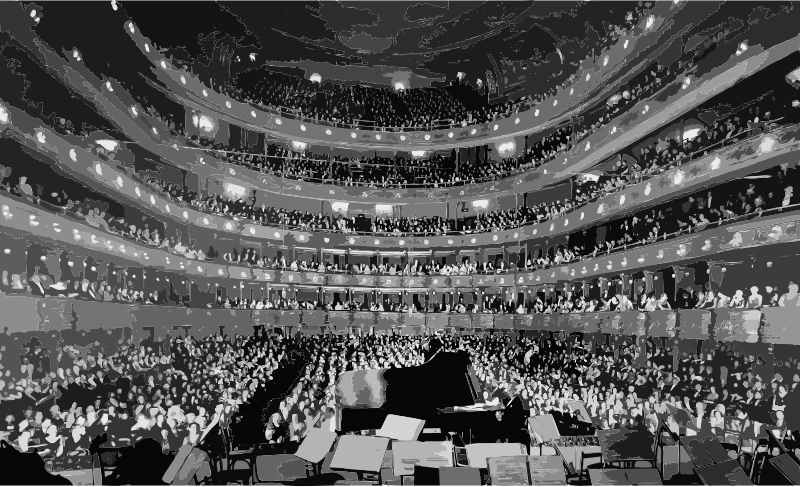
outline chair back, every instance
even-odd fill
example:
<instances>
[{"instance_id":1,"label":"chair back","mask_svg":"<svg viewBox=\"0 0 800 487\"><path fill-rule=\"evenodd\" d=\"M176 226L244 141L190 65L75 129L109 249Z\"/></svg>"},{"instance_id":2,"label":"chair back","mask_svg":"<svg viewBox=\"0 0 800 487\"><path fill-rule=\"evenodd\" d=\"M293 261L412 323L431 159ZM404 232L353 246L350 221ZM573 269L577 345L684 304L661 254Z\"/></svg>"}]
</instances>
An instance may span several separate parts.
<instances>
[{"instance_id":1,"label":"chair back","mask_svg":"<svg viewBox=\"0 0 800 487\"><path fill-rule=\"evenodd\" d=\"M566 471L569 476L575 476L579 474L579 472L576 472L574 467L571 463L567 461L565 457L556 443L557 442L551 442L551 444L557 453L561 457Z\"/></svg>"}]
</instances>

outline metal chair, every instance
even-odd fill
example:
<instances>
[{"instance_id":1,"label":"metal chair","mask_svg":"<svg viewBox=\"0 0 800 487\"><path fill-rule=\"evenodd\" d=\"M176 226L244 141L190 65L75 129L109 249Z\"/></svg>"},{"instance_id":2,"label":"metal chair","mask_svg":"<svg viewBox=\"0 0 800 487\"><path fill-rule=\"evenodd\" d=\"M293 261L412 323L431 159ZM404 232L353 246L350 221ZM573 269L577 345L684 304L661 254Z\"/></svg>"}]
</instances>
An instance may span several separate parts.
<instances>
[{"instance_id":1,"label":"metal chair","mask_svg":"<svg viewBox=\"0 0 800 487\"><path fill-rule=\"evenodd\" d=\"M602 452L593 452L589 453L585 452L581 452L580 470L578 472L578 481L581 482L585 479L589 481L589 467L600 468L598 467L594 467L594 465L600 465L600 467L604 467L602 460ZM585 460L593 458L598 458L602 461L598 464L593 464L589 466L585 466Z\"/></svg>"}]
</instances>

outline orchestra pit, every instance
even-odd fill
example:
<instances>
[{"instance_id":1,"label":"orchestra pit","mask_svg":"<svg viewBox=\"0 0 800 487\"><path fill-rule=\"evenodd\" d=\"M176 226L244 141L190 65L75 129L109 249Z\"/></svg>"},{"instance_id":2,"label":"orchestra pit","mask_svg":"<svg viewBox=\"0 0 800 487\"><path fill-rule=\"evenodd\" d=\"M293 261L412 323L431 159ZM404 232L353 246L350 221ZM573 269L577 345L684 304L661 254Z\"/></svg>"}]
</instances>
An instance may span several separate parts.
<instances>
[{"instance_id":1,"label":"orchestra pit","mask_svg":"<svg viewBox=\"0 0 800 487\"><path fill-rule=\"evenodd\" d=\"M0 485L799 485L800 445L800 203L792 191L800 179L800 11L796 2L662 0L591 2L89 2L0 3L0 274Z\"/></svg>"}]
</instances>

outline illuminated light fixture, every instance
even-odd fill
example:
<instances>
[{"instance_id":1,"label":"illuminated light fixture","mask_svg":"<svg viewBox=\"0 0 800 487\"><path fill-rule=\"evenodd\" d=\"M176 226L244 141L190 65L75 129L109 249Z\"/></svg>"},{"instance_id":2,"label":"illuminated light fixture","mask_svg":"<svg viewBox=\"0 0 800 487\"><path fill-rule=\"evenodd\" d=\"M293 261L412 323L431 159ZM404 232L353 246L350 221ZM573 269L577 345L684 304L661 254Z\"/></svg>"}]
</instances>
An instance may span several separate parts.
<instances>
[{"instance_id":1,"label":"illuminated light fixture","mask_svg":"<svg viewBox=\"0 0 800 487\"><path fill-rule=\"evenodd\" d=\"M46 139L45 135L41 132L37 132L37 139L41 145L46 143Z\"/></svg>"},{"instance_id":2,"label":"illuminated light fixture","mask_svg":"<svg viewBox=\"0 0 800 487\"><path fill-rule=\"evenodd\" d=\"M585 215L584 212L581 212L580 220L583 220Z\"/></svg>"},{"instance_id":3,"label":"illuminated light fixture","mask_svg":"<svg viewBox=\"0 0 800 487\"><path fill-rule=\"evenodd\" d=\"M623 267L626 267L627 265L627 258L623 258L623 259L622 263L621 263Z\"/></svg>"},{"instance_id":4,"label":"illuminated light fixture","mask_svg":"<svg viewBox=\"0 0 800 487\"><path fill-rule=\"evenodd\" d=\"M73 162L77 162L77 158L76 153L74 149L70 149L69 153L70 157L70 160L71 158Z\"/></svg>"},{"instance_id":5,"label":"illuminated light fixture","mask_svg":"<svg viewBox=\"0 0 800 487\"><path fill-rule=\"evenodd\" d=\"M554 223L551 223L549 231L550 230L551 232L554 231L555 225L554 227Z\"/></svg>"},{"instance_id":6,"label":"illuminated light fixture","mask_svg":"<svg viewBox=\"0 0 800 487\"><path fill-rule=\"evenodd\" d=\"M292 147L296 150L304 151L307 147L307 143L306 142L298 141L292 141Z\"/></svg>"},{"instance_id":7,"label":"illuminated light fixture","mask_svg":"<svg viewBox=\"0 0 800 487\"><path fill-rule=\"evenodd\" d=\"M649 110L649 105L645 105L644 110L643 108L642 114L646 114Z\"/></svg>"},{"instance_id":8,"label":"illuminated light fixture","mask_svg":"<svg viewBox=\"0 0 800 487\"><path fill-rule=\"evenodd\" d=\"M536 235L538 233L538 229L533 229L532 234L532 235Z\"/></svg>"},{"instance_id":9,"label":"illuminated light fixture","mask_svg":"<svg viewBox=\"0 0 800 487\"><path fill-rule=\"evenodd\" d=\"M546 175L547 173L547 169L544 169L543 173Z\"/></svg>"},{"instance_id":10,"label":"illuminated light fixture","mask_svg":"<svg viewBox=\"0 0 800 487\"><path fill-rule=\"evenodd\" d=\"M588 82L591 78L591 77L590 73L587 73L585 80Z\"/></svg>"},{"instance_id":11,"label":"illuminated light fixture","mask_svg":"<svg viewBox=\"0 0 800 487\"><path fill-rule=\"evenodd\" d=\"M403 246L404 244L405 246L405 241L401 239L400 241L399 239L399 245Z\"/></svg>"},{"instance_id":12,"label":"illuminated light fixture","mask_svg":"<svg viewBox=\"0 0 800 487\"><path fill-rule=\"evenodd\" d=\"M646 260L645 259L644 257L640 257L636 260L640 263L642 263Z\"/></svg>"},{"instance_id":13,"label":"illuminated light fixture","mask_svg":"<svg viewBox=\"0 0 800 487\"><path fill-rule=\"evenodd\" d=\"M350 245L351 244L354 244L355 242L355 240L352 236L349 240Z\"/></svg>"},{"instance_id":14,"label":"illuminated light fixture","mask_svg":"<svg viewBox=\"0 0 800 487\"><path fill-rule=\"evenodd\" d=\"M105 149L110 151L117 150L118 143L112 140L98 140L97 143L101 145Z\"/></svg>"},{"instance_id":15,"label":"illuminated light fixture","mask_svg":"<svg viewBox=\"0 0 800 487\"><path fill-rule=\"evenodd\" d=\"M131 33L134 33L135 31L134 26L132 22L129 22L128 26Z\"/></svg>"},{"instance_id":16,"label":"illuminated light fixture","mask_svg":"<svg viewBox=\"0 0 800 487\"><path fill-rule=\"evenodd\" d=\"M181 81L185 86L186 82L185 76L181 75L180 78Z\"/></svg>"},{"instance_id":17,"label":"illuminated light fixture","mask_svg":"<svg viewBox=\"0 0 800 487\"><path fill-rule=\"evenodd\" d=\"M30 14L30 15L31 18L35 18L37 13L38 12L34 9L33 9Z\"/></svg>"},{"instance_id":18,"label":"illuminated light fixture","mask_svg":"<svg viewBox=\"0 0 800 487\"><path fill-rule=\"evenodd\" d=\"M624 204L625 202L625 195L621 195L619 201L620 205Z\"/></svg>"},{"instance_id":19,"label":"illuminated light fixture","mask_svg":"<svg viewBox=\"0 0 800 487\"><path fill-rule=\"evenodd\" d=\"M574 88L571 88L570 91L570 95L573 95L574 93Z\"/></svg>"},{"instance_id":20,"label":"illuminated light fixture","mask_svg":"<svg viewBox=\"0 0 800 487\"><path fill-rule=\"evenodd\" d=\"M509 156L514 153L516 149L516 145L514 139L506 142L501 143L497 146L498 152L501 156Z\"/></svg>"},{"instance_id":21,"label":"illuminated light fixture","mask_svg":"<svg viewBox=\"0 0 800 487\"><path fill-rule=\"evenodd\" d=\"M276 238L280 238L280 236L281 236L279 232L274 232L274 237Z\"/></svg>"},{"instance_id":22,"label":"illuminated light fixture","mask_svg":"<svg viewBox=\"0 0 800 487\"><path fill-rule=\"evenodd\" d=\"M356 138L357 136L358 135L354 132L351 132L351 138Z\"/></svg>"},{"instance_id":23,"label":"illuminated light fixture","mask_svg":"<svg viewBox=\"0 0 800 487\"><path fill-rule=\"evenodd\" d=\"M711 241L707 239L706 241L705 239L704 245L702 248L702 250L706 251L710 250L711 246Z\"/></svg>"},{"instance_id":24,"label":"illuminated light fixture","mask_svg":"<svg viewBox=\"0 0 800 487\"><path fill-rule=\"evenodd\" d=\"M233 226L231 222L227 222L225 225L225 228L228 230L232 230Z\"/></svg>"},{"instance_id":25,"label":"illuminated light fixture","mask_svg":"<svg viewBox=\"0 0 800 487\"><path fill-rule=\"evenodd\" d=\"M679 185L684 179L684 175L683 171L677 171L674 177L673 176L673 181L675 185Z\"/></svg>"},{"instance_id":26,"label":"illuminated light fixture","mask_svg":"<svg viewBox=\"0 0 800 487\"><path fill-rule=\"evenodd\" d=\"M598 271L599 269L599 265L597 262L594 267L593 271Z\"/></svg>"},{"instance_id":27,"label":"illuminated light fixture","mask_svg":"<svg viewBox=\"0 0 800 487\"><path fill-rule=\"evenodd\" d=\"M747 41L743 41L745 42L740 43L736 52L736 55L739 56L745 52L748 48L748 46Z\"/></svg>"},{"instance_id":28,"label":"illuminated light fixture","mask_svg":"<svg viewBox=\"0 0 800 487\"><path fill-rule=\"evenodd\" d=\"M626 49L627 49L629 42L629 41L630 40L626 39L623 44L623 48Z\"/></svg>"},{"instance_id":29,"label":"illuminated light fixture","mask_svg":"<svg viewBox=\"0 0 800 487\"><path fill-rule=\"evenodd\" d=\"M150 201L152 205L155 205L156 201L153 195L150 196Z\"/></svg>"},{"instance_id":30,"label":"illuminated light fixture","mask_svg":"<svg viewBox=\"0 0 800 487\"><path fill-rule=\"evenodd\" d=\"M513 123L518 124L520 123L520 119L518 116L515 120L516 121Z\"/></svg>"},{"instance_id":31,"label":"illuminated light fixture","mask_svg":"<svg viewBox=\"0 0 800 487\"><path fill-rule=\"evenodd\" d=\"M469 132L473 135L474 135L479 132L478 131L477 129L476 129L472 129L472 132Z\"/></svg>"},{"instance_id":32,"label":"illuminated light fixture","mask_svg":"<svg viewBox=\"0 0 800 487\"><path fill-rule=\"evenodd\" d=\"M316 73L313 73L309 78L310 81L315 82L321 84L322 79L320 74Z\"/></svg>"},{"instance_id":33,"label":"illuminated light fixture","mask_svg":"<svg viewBox=\"0 0 800 487\"><path fill-rule=\"evenodd\" d=\"M477 210L484 210L488 209L489 204L489 200L476 200L471 202L472 207Z\"/></svg>"},{"instance_id":34,"label":"illuminated light fixture","mask_svg":"<svg viewBox=\"0 0 800 487\"><path fill-rule=\"evenodd\" d=\"M448 136L449 138L453 138L454 135L453 132L449 132Z\"/></svg>"},{"instance_id":35,"label":"illuminated light fixture","mask_svg":"<svg viewBox=\"0 0 800 487\"><path fill-rule=\"evenodd\" d=\"M156 135L158 135L158 131L157 131L156 127L152 127L152 132Z\"/></svg>"},{"instance_id":36,"label":"illuminated light fixture","mask_svg":"<svg viewBox=\"0 0 800 487\"><path fill-rule=\"evenodd\" d=\"M9 249L4 249L4 253L7 255L11 253L11 250Z\"/></svg>"},{"instance_id":37,"label":"illuminated light fixture","mask_svg":"<svg viewBox=\"0 0 800 487\"><path fill-rule=\"evenodd\" d=\"M581 274L586 274L587 272L587 270L585 266L584 266L581 271Z\"/></svg>"},{"instance_id":38,"label":"illuminated light fixture","mask_svg":"<svg viewBox=\"0 0 800 487\"><path fill-rule=\"evenodd\" d=\"M536 279L537 283L538 281L539 283L541 276L537 276Z\"/></svg>"},{"instance_id":39,"label":"illuminated light fixture","mask_svg":"<svg viewBox=\"0 0 800 487\"><path fill-rule=\"evenodd\" d=\"M96 163L95 168L96 173L101 176L102 176L103 172L102 170L102 166L100 163Z\"/></svg>"},{"instance_id":40,"label":"illuminated light fixture","mask_svg":"<svg viewBox=\"0 0 800 487\"><path fill-rule=\"evenodd\" d=\"M721 162L721 161L719 157L715 157L715 158L711 163L711 168L712 170L716 170L719 169Z\"/></svg>"},{"instance_id":41,"label":"illuminated light fixture","mask_svg":"<svg viewBox=\"0 0 800 487\"><path fill-rule=\"evenodd\" d=\"M255 235L256 231L254 227L251 227L249 230L252 235Z\"/></svg>"},{"instance_id":42,"label":"illuminated light fixture","mask_svg":"<svg viewBox=\"0 0 800 487\"><path fill-rule=\"evenodd\" d=\"M614 125L610 131L611 135L612 134L616 133L617 129L616 125L615 127Z\"/></svg>"},{"instance_id":43,"label":"illuminated light fixture","mask_svg":"<svg viewBox=\"0 0 800 487\"><path fill-rule=\"evenodd\" d=\"M224 274L223 270L222 269L218 269L218 274L219 276L223 276Z\"/></svg>"},{"instance_id":44,"label":"illuminated light fixture","mask_svg":"<svg viewBox=\"0 0 800 487\"><path fill-rule=\"evenodd\" d=\"M429 240L427 239L425 239L423 243L425 244L423 245L429 245Z\"/></svg>"},{"instance_id":45,"label":"illuminated light fixture","mask_svg":"<svg viewBox=\"0 0 800 487\"><path fill-rule=\"evenodd\" d=\"M9 122L9 114L5 106L1 105L0 106L0 123L1 123L5 124Z\"/></svg>"},{"instance_id":46,"label":"illuminated light fixture","mask_svg":"<svg viewBox=\"0 0 800 487\"><path fill-rule=\"evenodd\" d=\"M587 143L585 147L585 151L586 151L590 150L591 146L590 141L587 141ZM566 163L566 158L564 162Z\"/></svg>"},{"instance_id":47,"label":"illuminated light fixture","mask_svg":"<svg viewBox=\"0 0 800 487\"><path fill-rule=\"evenodd\" d=\"M150 50L149 46L146 42L144 45L146 52L148 52L149 54Z\"/></svg>"},{"instance_id":48,"label":"illuminated light fixture","mask_svg":"<svg viewBox=\"0 0 800 487\"><path fill-rule=\"evenodd\" d=\"M394 87L397 92L398 91L405 90L405 84L401 81L399 81L394 84Z\"/></svg>"},{"instance_id":49,"label":"illuminated light fixture","mask_svg":"<svg viewBox=\"0 0 800 487\"><path fill-rule=\"evenodd\" d=\"M471 240L471 243L474 244L476 243L476 238L473 237Z\"/></svg>"},{"instance_id":50,"label":"illuminated light fixture","mask_svg":"<svg viewBox=\"0 0 800 487\"><path fill-rule=\"evenodd\" d=\"M649 29L653 27L655 21L655 17L652 15L650 15L647 20L646 24L646 28Z\"/></svg>"},{"instance_id":51,"label":"illuminated light fixture","mask_svg":"<svg viewBox=\"0 0 800 487\"><path fill-rule=\"evenodd\" d=\"M186 219L190 218L189 217L188 212L186 211L184 211L182 216Z\"/></svg>"},{"instance_id":52,"label":"illuminated light fixture","mask_svg":"<svg viewBox=\"0 0 800 487\"><path fill-rule=\"evenodd\" d=\"M198 272L203 272L203 268L200 266L198 266L197 269Z\"/></svg>"},{"instance_id":53,"label":"illuminated light fixture","mask_svg":"<svg viewBox=\"0 0 800 487\"><path fill-rule=\"evenodd\" d=\"M453 240L451 239L449 239L448 242L448 244L452 245L453 244Z\"/></svg>"},{"instance_id":54,"label":"illuminated light fixture","mask_svg":"<svg viewBox=\"0 0 800 487\"><path fill-rule=\"evenodd\" d=\"M569 220L567 219L565 219L564 223L564 227L568 226Z\"/></svg>"},{"instance_id":55,"label":"illuminated light fixture","mask_svg":"<svg viewBox=\"0 0 800 487\"><path fill-rule=\"evenodd\" d=\"M493 241L497 241L498 240L498 236L497 235L493 235Z\"/></svg>"},{"instance_id":56,"label":"illuminated light fixture","mask_svg":"<svg viewBox=\"0 0 800 487\"><path fill-rule=\"evenodd\" d=\"M649 184L648 182L645 188L644 193L646 196L650 194L652 189L650 182Z\"/></svg>"},{"instance_id":57,"label":"illuminated light fixture","mask_svg":"<svg viewBox=\"0 0 800 487\"><path fill-rule=\"evenodd\" d=\"M770 136L765 136L762 140L760 144L759 148L762 153L768 153L772 152L775 146L776 142L774 138Z\"/></svg>"},{"instance_id":58,"label":"illuminated light fixture","mask_svg":"<svg viewBox=\"0 0 800 487\"><path fill-rule=\"evenodd\" d=\"M571 269L570 275L574 277L575 275L575 269Z\"/></svg>"},{"instance_id":59,"label":"illuminated light fixture","mask_svg":"<svg viewBox=\"0 0 800 487\"><path fill-rule=\"evenodd\" d=\"M553 102L553 106L557 106L558 101L556 98Z\"/></svg>"},{"instance_id":60,"label":"illuminated light fixture","mask_svg":"<svg viewBox=\"0 0 800 487\"><path fill-rule=\"evenodd\" d=\"M135 106L131 106L130 111L134 118L138 117L138 111L136 107ZM195 121L195 126L197 126L197 124ZM196 119L196 116L193 118Z\"/></svg>"},{"instance_id":61,"label":"illuminated light fixture","mask_svg":"<svg viewBox=\"0 0 800 487\"><path fill-rule=\"evenodd\" d=\"M608 265L606 266L608 270L611 270L613 266L613 265L612 261L608 261Z\"/></svg>"},{"instance_id":62,"label":"illuminated light fixture","mask_svg":"<svg viewBox=\"0 0 800 487\"><path fill-rule=\"evenodd\" d=\"M401 141L405 141L406 140L406 136L405 135L401 135L400 138Z\"/></svg>"},{"instance_id":63,"label":"illuminated light fixture","mask_svg":"<svg viewBox=\"0 0 800 487\"><path fill-rule=\"evenodd\" d=\"M165 205L165 210L169 213L171 213L171 210L169 205Z\"/></svg>"},{"instance_id":64,"label":"illuminated light fixture","mask_svg":"<svg viewBox=\"0 0 800 487\"><path fill-rule=\"evenodd\" d=\"M534 115L538 117L539 113L539 111L537 108L534 113Z\"/></svg>"},{"instance_id":65,"label":"illuminated light fixture","mask_svg":"<svg viewBox=\"0 0 800 487\"><path fill-rule=\"evenodd\" d=\"M73 53L73 58L74 58L78 61L82 60L81 59L81 58L78 51L76 50L74 50Z\"/></svg>"},{"instance_id":66,"label":"illuminated light fixture","mask_svg":"<svg viewBox=\"0 0 800 487\"><path fill-rule=\"evenodd\" d=\"M602 214L604 209L604 204L601 203L598 207L597 212L597 214Z\"/></svg>"},{"instance_id":67,"label":"illuminated light fixture","mask_svg":"<svg viewBox=\"0 0 800 487\"><path fill-rule=\"evenodd\" d=\"M251 111L251 115L254 119L255 117L256 119L257 115L255 111Z\"/></svg>"},{"instance_id":68,"label":"illuminated light fixture","mask_svg":"<svg viewBox=\"0 0 800 487\"><path fill-rule=\"evenodd\" d=\"M107 80L106 84L106 88L107 86L108 91L113 92L113 88L109 80L108 82Z\"/></svg>"},{"instance_id":69,"label":"illuminated light fixture","mask_svg":"<svg viewBox=\"0 0 800 487\"><path fill-rule=\"evenodd\" d=\"M160 64L161 64L162 69L167 69L167 65L166 65L165 61L162 60Z\"/></svg>"},{"instance_id":70,"label":"illuminated light fixture","mask_svg":"<svg viewBox=\"0 0 800 487\"><path fill-rule=\"evenodd\" d=\"M686 252L686 246L683 244L681 244L678 249L677 254L680 256L684 255Z\"/></svg>"},{"instance_id":71,"label":"illuminated light fixture","mask_svg":"<svg viewBox=\"0 0 800 487\"><path fill-rule=\"evenodd\" d=\"M493 128L493 130L497 131L499 128L499 124L495 124Z\"/></svg>"},{"instance_id":72,"label":"illuminated light fixture","mask_svg":"<svg viewBox=\"0 0 800 487\"><path fill-rule=\"evenodd\" d=\"M662 259L664 257L664 253L663 248L661 251L660 249L657 255L657 258Z\"/></svg>"},{"instance_id":73,"label":"illuminated light fixture","mask_svg":"<svg viewBox=\"0 0 800 487\"><path fill-rule=\"evenodd\" d=\"M204 225L209 225L209 221L208 218L203 218L202 222L203 222Z\"/></svg>"},{"instance_id":74,"label":"illuminated light fixture","mask_svg":"<svg viewBox=\"0 0 800 487\"><path fill-rule=\"evenodd\" d=\"M609 59L610 58L606 55L604 58L603 62L603 66L607 66Z\"/></svg>"}]
</instances>

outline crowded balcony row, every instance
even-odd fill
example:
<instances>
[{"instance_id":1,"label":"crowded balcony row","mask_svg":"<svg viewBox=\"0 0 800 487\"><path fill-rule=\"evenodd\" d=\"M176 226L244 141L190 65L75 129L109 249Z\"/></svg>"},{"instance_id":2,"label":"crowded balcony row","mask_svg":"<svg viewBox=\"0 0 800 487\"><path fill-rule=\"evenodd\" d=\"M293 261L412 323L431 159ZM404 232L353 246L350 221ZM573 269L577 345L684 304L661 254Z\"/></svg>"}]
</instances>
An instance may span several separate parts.
<instances>
[{"instance_id":1,"label":"crowded balcony row","mask_svg":"<svg viewBox=\"0 0 800 487\"><path fill-rule=\"evenodd\" d=\"M325 80L307 80L261 68L244 71L218 88L220 94L265 110L275 111L281 115L316 123L378 131L410 131L443 129L490 122L499 118L505 118L543 103L555 94L568 88L578 79L578 73L572 76L560 86L538 96L524 96L520 100L489 104L483 93L487 88L481 83L478 91L463 79L453 82L450 86L431 88L406 88L404 83L391 88L381 88L347 84ZM604 44L616 42L620 38L644 31L648 9L636 5L625 17L622 25L609 28Z\"/></svg>"}]
</instances>

